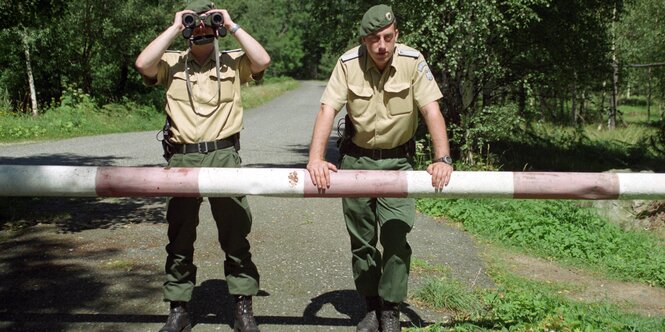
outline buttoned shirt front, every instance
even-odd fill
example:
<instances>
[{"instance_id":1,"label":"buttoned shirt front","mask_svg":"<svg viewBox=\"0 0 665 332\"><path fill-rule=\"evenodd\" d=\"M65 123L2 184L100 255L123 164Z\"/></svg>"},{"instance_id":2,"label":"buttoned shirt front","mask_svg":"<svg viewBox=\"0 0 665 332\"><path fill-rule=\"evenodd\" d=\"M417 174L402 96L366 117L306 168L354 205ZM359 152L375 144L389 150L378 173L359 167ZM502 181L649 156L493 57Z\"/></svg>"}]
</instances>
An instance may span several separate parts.
<instances>
[{"instance_id":1,"label":"buttoned shirt front","mask_svg":"<svg viewBox=\"0 0 665 332\"><path fill-rule=\"evenodd\" d=\"M417 128L418 111L422 107L441 98L442 94L423 56L417 50L401 44L396 44L395 53L383 72L379 71L363 45L353 48L340 57L335 67L320 102L330 106L338 112L345 106L357 132L352 139L357 146L369 149L390 149L405 143L413 137Z\"/></svg>"},{"instance_id":2,"label":"buttoned shirt front","mask_svg":"<svg viewBox=\"0 0 665 332\"><path fill-rule=\"evenodd\" d=\"M192 143L216 140L229 137L239 132L243 126L243 108L240 93L241 84L253 80L249 60L242 50L238 50L219 52L220 62L219 86L214 53L200 66L187 51L177 52L166 52L162 57L158 65L158 72L155 85L163 85L166 89L166 103L165 110L172 121L171 134L173 143ZM191 93L186 85L189 78Z\"/></svg>"}]
</instances>

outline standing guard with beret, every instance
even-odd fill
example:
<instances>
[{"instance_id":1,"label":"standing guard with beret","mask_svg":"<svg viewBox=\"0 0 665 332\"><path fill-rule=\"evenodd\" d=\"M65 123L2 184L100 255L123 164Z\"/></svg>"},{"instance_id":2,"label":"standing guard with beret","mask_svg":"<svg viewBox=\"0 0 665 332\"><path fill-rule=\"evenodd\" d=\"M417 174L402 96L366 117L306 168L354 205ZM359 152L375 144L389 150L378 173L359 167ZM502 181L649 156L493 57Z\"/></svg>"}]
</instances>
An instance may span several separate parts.
<instances>
[{"instance_id":1,"label":"standing guard with beret","mask_svg":"<svg viewBox=\"0 0 665 332\"><path fill-rule=\"evenodd\" d=\"M240 94L241 83L261 79L270 62L270 57L262 46L249 34L233 22L225 9L218 9L211 0L193 0L183 10L176 13L173 23L141 52L135 64L147 85L165 86L167 122L164 145L169 167L239 167L239 133L243 126L243 110ZM236 299L234 331L259 331L253 315L252 298L259 291L259 273L252 260L248 238L251 229L252 217L246 196L209 198L212 213L216 223L220 245L225 254L224 271L230 294ZM165 268L167 277L163 287L164 300L170 303L170 313L166 324L160 332L190 331L192 323L188 306L196 280L196 267L193 262L195 238L202 198L190 197L174 197L169 199L167 208L168 234L167 257ZM225 35L227 31L237 40L243 50L218 52L217 37ZM190 49L180 52L166 51L172 42L180 35L188 39Z\"/></svg>"},{"instance_id":2,"label":"standing guard with beret","mask_svg":"<svg viewBox=\"0 0 665 332\"><path fill-rule=\"evenodd\" d=\"M321 106L315 122L307 167L314 185L323 191L331 186L330 171L337 171L337 166L325 160L325 150L336 114L345 106L348 113L344 131L353 133L344 137L340 147L342 169L384 170L411 170L414 150L413 138L417 128L418 111L423 117L433 142L435 158L427 168L434 188L439 191L448 184L453 170L445 124L438 102L442 95L424 58L419 51L396 42L399 34L392 9L385 5L377 5L369 9L363 16L360 28L362 44L350 50L340 57L334 69L321 99ZM353 276L357 290L366 299L367 313L357 327L357 331L400 331L399 305L406 297L412 250L406 238L413 226L415 215L415 200L408 198L343 198L343 211L351 244ZM378 241L383 248L383 254L377 247Z\"/></svg>"}]
</instances>

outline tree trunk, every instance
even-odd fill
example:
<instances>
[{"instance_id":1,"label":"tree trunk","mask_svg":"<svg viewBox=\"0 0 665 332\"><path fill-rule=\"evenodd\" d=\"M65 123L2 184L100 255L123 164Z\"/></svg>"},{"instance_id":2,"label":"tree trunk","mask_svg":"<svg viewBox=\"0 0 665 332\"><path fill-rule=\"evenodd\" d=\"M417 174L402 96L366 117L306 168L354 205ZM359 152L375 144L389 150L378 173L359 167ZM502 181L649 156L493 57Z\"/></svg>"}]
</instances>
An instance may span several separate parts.
<instances>
[{"instance_id":1,"label":"tree trunk","mask_svg":"<svg viewBox=\"0 0 665 332\"><path fill-rule=\"evenodd\" d=\"M21 38L23 43L25 56L26 66L26 71L27 73L30 92L32 111L33 116L38 116L38 108L36 92L33 74L31 66L30 47L28 39L28 33L26 28L21 28Z\"/></svg>"},{"instance_id":2,"label":"tree trunk","mask_svg":"<svg viewBox=\"0 0 665 332\"><path fill-rule=\"evenodd\" d=\"M612 66L613 70L612 81L612 89L610 107L608 117L608 128L613 130L616 126L617 105L618 83L618 62L616 52L615 22L617 21L617 9L615 4L615 8L613 10L612 35Z\"/></svg>"},{"instance_id":3,"label":"tree trunk","mask_svg":"<svg viewBox=\"0 0 665 332\"><path fill-rule=\"evenodd\" d=\"M522 117L524 117L526 112L526 89L525 87L526 83L524 82L520 82L518 89L519 89L518 94L518 114Z\"/></svg>"},{"instance_id":4,"label":"tree trunk","mask_svg":"<svg viewBox=\"0 0 665 332\"><path fill-rule=\"evenodd\" d=\"M650 122L650 112L652 93L652 69L650 66L648 69L648 87L647 106L647 123Z\"/></svg>"},{"instance_id":5,"label":"tree trunk","mask_svg":"<svg viewBox=\"0 0 665 332\"><path fill-rule=\"evenodd\" d=\"M576 82L573 82L572 86L571 95L572 93L571 100L571 109L572 125L575 126L577 125L578 112L577 105L577 87Z\"/></svg>"},{"instance_id":6,"label":"tree trunk","mask_svg":"<svg viewBox=\"0 0 665 332\"><path fill-rule=\"evenodd\" d=\"M586 114L585 115L586 109L585 110L586 102L586 96L587 98L586 90L584 90L583 89L579 107L579 112L580 120L582 120L583 121L581 122L584 126L585 122Z\"/></svg>"}]
</instances>

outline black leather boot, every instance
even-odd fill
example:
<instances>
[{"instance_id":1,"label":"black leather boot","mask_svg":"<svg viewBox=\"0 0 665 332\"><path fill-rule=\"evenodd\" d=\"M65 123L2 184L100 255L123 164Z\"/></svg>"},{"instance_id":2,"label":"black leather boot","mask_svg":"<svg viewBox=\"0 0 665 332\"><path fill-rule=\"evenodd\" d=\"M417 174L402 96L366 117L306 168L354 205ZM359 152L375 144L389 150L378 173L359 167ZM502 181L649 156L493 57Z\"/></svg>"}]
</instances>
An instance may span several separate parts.
<instances>
[{"instance_id":1,"label":"black leather boot","mask_svg":"<svg viewBox=\"0 0 665 332\"><path fill-rule=\"evenodd\" d=\"M378 318L380 314L381 304L381 300L377 295L372 297L365 297L366 305L366 315L360 322L357 326L356 332L379 332L379 322Z\"/></svg>"},{"instance_id":2,"label":"black leather boot","mask_svg":"<svg viewBox=\"0 0 665 332\"><path fill-rule=\"evenodd\" d=\"M191 322L190 315L187 308L187 302L172 301L170 304L170 312L166 324L158 332L191 332Z\"/></svg>"},{"instance_id":3,"label":"black leather boot","mask_svg":"<svg viewBox=\"0 0 665 332\"><path fill-rule=\"evenodd\" d=\"M258 332L260 331L257 325L253 314L252 303L252 296L235 296L235 315L234 332Z\"/></svg>"},{"instance_id":4,"label":"black leather boot","mask_svg":"<svg viewBox=\"0 0 665 332\"><path fill-rule=\"evenodd\" d=\"M397 332L401 331L399 307L399 303L384 301L383 304L380 317L381 331L386 332Z\"/></svg>"}]
</instances>

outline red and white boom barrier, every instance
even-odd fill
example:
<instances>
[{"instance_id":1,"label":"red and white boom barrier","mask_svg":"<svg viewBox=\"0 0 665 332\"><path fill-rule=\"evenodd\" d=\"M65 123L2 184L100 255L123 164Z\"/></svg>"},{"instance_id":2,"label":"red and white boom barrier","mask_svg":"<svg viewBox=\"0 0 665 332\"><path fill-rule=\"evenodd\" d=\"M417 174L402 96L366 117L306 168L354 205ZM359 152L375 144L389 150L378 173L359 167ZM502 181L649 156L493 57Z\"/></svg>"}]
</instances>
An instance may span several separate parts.
<instances>
[{"instance_id":1,"label":"red and white boom barrier","mask_svg":"<svg viewBox=\"0 0 665 332\"><path fill-rule=\"evenodd\" d=\"M331 187L322 192L312 185L309 173L304 169L268 168L185 168L40 166L0 165L0 196L115 197L143 197L166 196L217 197L248 195L292 197L419 197L474 198L559 199L613 200L618 199L665 199L665 174L643 173L567 173L545 172L454 172L448 186L439 191L432 188L430 175L424 171L380 171L342 170L331 174Z\"/></svg>"}]
</instances>

